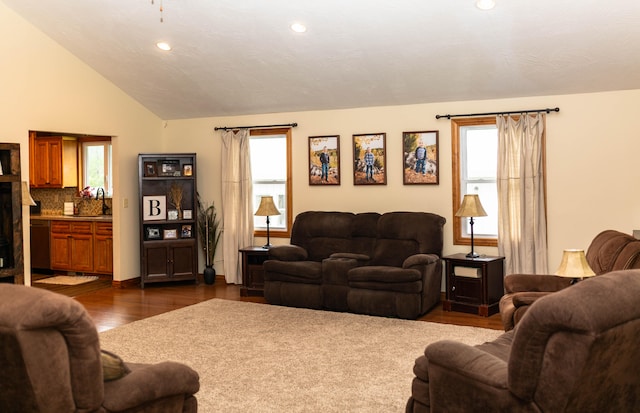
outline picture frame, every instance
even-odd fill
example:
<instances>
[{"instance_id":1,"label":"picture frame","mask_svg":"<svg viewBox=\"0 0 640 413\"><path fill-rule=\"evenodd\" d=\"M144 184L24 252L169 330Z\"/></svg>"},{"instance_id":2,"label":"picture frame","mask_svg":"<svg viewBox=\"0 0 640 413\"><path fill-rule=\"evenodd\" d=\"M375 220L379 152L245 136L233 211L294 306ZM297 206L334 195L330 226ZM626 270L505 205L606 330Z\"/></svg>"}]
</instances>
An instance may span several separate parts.
<instances>
[{"instance_id":1,"label":"picture frame","mask_svg":"<svg viewBox=\"0 0 640 413\"><path fill-rule=\"evenodd\" d=\"M372 133L368 134L353 134L353 155L354 165L353 169L354 181L354 185L386 185L387 181L386 164L386 133ZM369 164L367 152L372 153L373 159L372 164Z\"/></svg>"},{"instance_id":2,"label":"picture frame","mask_svg":"<svg viewBox=\"0 0 640 413\"><path fill-rule=\"evenodd\" d=\"M167 220L178 220L179 216L178 210L173 209L167 211Z\"/></svg>"},{"instance_id":3,"label":"picture frame","mask_svg":"<svg viewBox=\"0 0 640 413\"><path fill-rule=\"evenodd\" d=\"M183 219L188 220L192 219L193 217L193 215L192 210L183 210Z\"/></svg>"},{"instance_id":4,"label":"picture frame","mask_svg":"<svg viewBox=\"0 0 640 413\"><path fill-rule=\"evenodd\" d=\"M339 135L330 135L326 136L311 136L308 139L309 153L309 185L340 185L340 170Z\"/></svg>"},{"instance_id":5,"label":"picture frame","mask_svg":"<svg viewBox=\"0 0 640 413\"><path fill-rule=\"evenodd\" d=\"M182 167L182 176L192 176L193 174L193 165L191 164L184 164Z\"/></svg>"},{"instance_id":6,"label":"picture frame","mask_svg":"<svg viewBox=\"0 0 640 413\"><path fill-rule=\"evenodd\" d=\"M180 161L176 159L166 159L158 161L158 167L157 176L181 176L180 165Z\"/></svg>"},{"instance_id":7,"label":"picture frame","mask_svg":"<svg viewBox=\"0 0 640 413\"><path fill-rule=\"evenodd\" d=\"M403 132L403 185L439 185L439 131L425 131ZM424 157L421 159L417 158Z\"/></svg>"},{"instance_id":8,"label":"picture frame","mask_svg":"<svg viewBox=\"0 0 640 413\"><path fill-rule=\"evenodd\" d=\"M166 220L166 196L162 195L158 195L156 196L143 196L143 221L149 221Z\"/></svg>"},{"instance_id":9,"label":"picture frame","mask_svg":"<svg viewBox=\"0 0 640 413\"><path fill-rule=\"evenodd\" d=\"M177 239L178 237L177 233L177 229L164 229L163 232L163 239Z\"/></svg>"},{"instance_id":10,"label":"picture frame","mask_svg":"<svg viewBox=\"0 0 640 413\"><path fill-rule=\"evenodd\" d=\"M146 227L145 230L145 235L147 240L157 240L163 238L161 237L160 228L158 227Z\"/></svg>"},{"instance_id":11,"label":"picture frame","mask_svg":"<svg viewBox=\"0 0 640 413\"><path fill-rule=\"evenodd\" d=\"M190 224L186 224L181 226L181 238L191 238L192 236L192 225Z\"/></svg>"},{"instance_id":12,"label":"picture frame","mask_svg":"<svg viewBox=\"0 0 640 413\"><path fill-rule=\"evenodd\" d=\"M157 175L157 166L156 162L144 162L144 177L156 177Z\"/></svg>"}]
</instances>

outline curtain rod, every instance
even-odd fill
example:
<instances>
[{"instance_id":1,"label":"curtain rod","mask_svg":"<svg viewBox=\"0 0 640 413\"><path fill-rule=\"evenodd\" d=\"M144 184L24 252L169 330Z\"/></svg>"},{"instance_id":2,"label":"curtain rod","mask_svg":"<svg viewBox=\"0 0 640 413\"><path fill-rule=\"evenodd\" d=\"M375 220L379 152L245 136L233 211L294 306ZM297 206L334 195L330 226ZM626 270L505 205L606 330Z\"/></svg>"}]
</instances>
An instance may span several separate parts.
<instances>
[{"instance_id":1,"label":"curtain rod","mask_svg":"<svg viewBox=\"0 0 640 413\"><path fill-rule=\"evenodd\" d=\"M247 129L266 128L287 127L296 127L299 125L298 124L294 122L294 123L285 124L263 125L243 126L225 127L227 126L221 127L214 127L214 131L221 130Z\"/></svg>"},{"instance_id":2,"label":"curtain rod","mask_svg":"<svg viewBox=\"0 0 640 413\"><path fill-rule=\"evenodd\" d=\"M461 114L449 115L451 114L443 115L436 115L435 117L436 119L445 118L450 119L453 117L466 117L483 116L496 115L517 114L539 112L544 112L548 113L553 112L560 112L559 106L555 108L549 108L533 110L510 111L504 112L491 112L485 113L465 114Z\"/></svg>"}]
</instances>

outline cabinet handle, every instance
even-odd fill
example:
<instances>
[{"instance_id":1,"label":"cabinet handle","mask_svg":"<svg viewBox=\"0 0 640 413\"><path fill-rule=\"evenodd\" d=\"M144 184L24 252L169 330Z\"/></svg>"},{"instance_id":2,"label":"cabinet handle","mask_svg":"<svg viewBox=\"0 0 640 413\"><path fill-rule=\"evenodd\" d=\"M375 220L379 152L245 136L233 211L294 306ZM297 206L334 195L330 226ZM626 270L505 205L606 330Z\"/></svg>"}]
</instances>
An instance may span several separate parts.
<instances>
[{"instance_id":1,"label":"cabinet handle","mask_svg":"<svg viewBox=\"0 0 640 413\"><path fill-rule=\"evenodd\" d=\"M451 291L455 291L456 287L454 286L452 286Z\"/></svg>"}]
</instances>

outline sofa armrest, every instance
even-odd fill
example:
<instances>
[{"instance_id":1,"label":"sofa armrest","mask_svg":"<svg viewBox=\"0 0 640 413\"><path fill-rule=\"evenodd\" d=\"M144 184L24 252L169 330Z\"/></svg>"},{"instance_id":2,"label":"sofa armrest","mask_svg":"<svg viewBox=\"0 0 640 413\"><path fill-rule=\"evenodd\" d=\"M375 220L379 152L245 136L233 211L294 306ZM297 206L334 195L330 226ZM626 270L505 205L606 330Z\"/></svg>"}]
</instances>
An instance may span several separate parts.
<instances>
[{"instance_id":1,"label":"sofa armrest","mask_svg":"<svg viewBox=\"0 0 640 413\"><path fill-rule=\"evenodd\" d=\"M126 363L132 372L122 378L114 381L105 382L103 406L109 411L125 411L139 407L149 402L166 397L181 395L193 395L198 391L200 386L198 373L186 365L180 363L168 361L150 365Z\"/></svg>"},{"instance_id":2,"label":"sofa armrest","mask_svg":"<svg viewBox=\"0 0 640 413\"><path fill-rule=\"evenodd\" d=\"M539 298L550 294L550 292L520 292L518 293L514 293L512 296L513 305L517 308L519 307L528 306L534 303Z\"/></svg>"},{"instance_id":3,"label":"sofa armrest","mask_svg":"<svg viewBox=\"0 0 640 413\"><path fill-rule=\"evenodd\" d=\"M269 250L269 259L273 259L283 261L303 261L308 259L308 255L307 251L303 248L299 246L295 245L278 245L276 246L271 246Z\"/></svg>"},{"instance_id":4,"label":"sofa armrest","mask_svg":"<svg viewBox=\"0 0 640 413\"><path fill-rule=\"evenodd\" d=\"M407 269L415 266L426 265L438 262L440 258L434 254L416 254L406 258L403 263L402 268Z\"/></svg>"},{"instance_id":5,"label":"sofa armrest","mask_svg":"<svg viewBox=\"0 0 640 413\"><path fill-rule=\"evenodd\" d=\"M569 286L572 280L571 278L561 277L553 275L529 274L510 274L505 277L504 281L504 285L506 293L525 292L553 292L558 291Z\"/></svg>"},{"instance_id":6,"label":"sofa armrest","mask_svg":"<svg viewBox=\"0 0 640 413\"><path fill-rule=\"evenodd\" d=\"M364 262L371 260L369 256L365 254L347 253L334 253L330 255L330 258L334 259L339 258L348 259L352 259L356 261L361 265L363 261Z\"/></svg>"},{"instance_id":7,"label":"sofa armrest","mask_svg":"<svg viewBox=\"0 0 640 413\"><path fill-rule=\"evenodd\" d=\"M429 361L431 371L431 363L442 368L441 374L450 374L455 376L464 378L463 382L478 382L485 385L501 389L507 389L508 365L505 361L476 347L471 346L458 342L450 340L442 340L428 345L425 351L425 354Z\"/></svg>"}]
</instances>

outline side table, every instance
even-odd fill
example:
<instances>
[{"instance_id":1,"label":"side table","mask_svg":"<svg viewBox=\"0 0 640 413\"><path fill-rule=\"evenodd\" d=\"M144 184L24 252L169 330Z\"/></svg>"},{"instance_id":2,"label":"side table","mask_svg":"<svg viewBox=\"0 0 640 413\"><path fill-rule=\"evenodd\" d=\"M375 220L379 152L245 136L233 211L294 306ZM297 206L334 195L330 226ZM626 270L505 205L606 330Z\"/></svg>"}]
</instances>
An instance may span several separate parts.
<instances>
[{"instance_id":1,"label":"side table","mask_svg":"<svg viewBox=\"0 0 640 413\"><path fill-rule=\"evenodd\" d=\"M268 258L268 249L257 246L250 246L239 249L242 256L242 276L243 284L240 290L241 296L264 296L264 271L262 265Z\"/></svg>"},{"instance_id":2,"label":"side table","mask_svg":"<svg viewBox=\"0 0 640 413\"><path fill-rule=\"evenodd\" d=\"M503 279L504 275L504 257L492 256L481 256L477 258L469 258L463 253L442 257L446 264L446 298L443 304L443 311L458 311L478 314L486 317L499 312L499 301L504 293Z\"/></svg>"}]
</instances>

